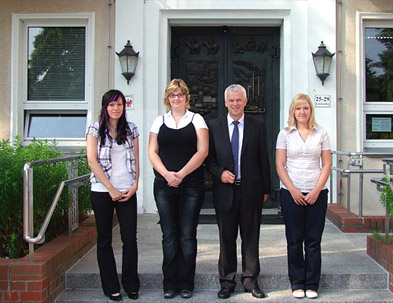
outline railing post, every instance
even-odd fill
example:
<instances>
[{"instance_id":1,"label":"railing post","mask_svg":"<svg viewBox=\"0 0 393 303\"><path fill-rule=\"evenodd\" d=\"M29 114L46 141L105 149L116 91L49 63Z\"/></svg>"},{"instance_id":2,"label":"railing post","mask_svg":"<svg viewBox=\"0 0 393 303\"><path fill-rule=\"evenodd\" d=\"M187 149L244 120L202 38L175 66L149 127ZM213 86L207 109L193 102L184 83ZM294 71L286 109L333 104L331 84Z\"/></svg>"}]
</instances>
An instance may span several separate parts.
<instances>
[{"instance_id":1,"label":"railing post","mask_svg":"<svg viewBox=\"0 0 393 303\"><path fill-rule=\"evenodd\" d=\"M28 220L27 223L27 233L29 236L34 234L34 228L33 215L34 217L33 208L33 168L29 167L24 175L25 179L24 193L26 201L24 203L24 207L27 208L25 211L24 217ZM34 245L33 243L29 243L29 256L30 262L34 262Z\"/></svg>"},{"instance_id":2,"label":"railing post","mask_svg":"<svg viewBox=\"0 0 393 303\"><path fill-rule=\"evenodd\" d=\"M350 200L351 184L350 186L351 182L351 174L347 174L347 215L350 215Z\"/></svg>"},{"instance_id":3,"label":"railing post","mask_svg":"<svg viewBox=\"0 0 393 303\"><path fill-rule=\"evenodd\" d=\"M363 185L364 175L361 171L359 174L359 210L359 217L363 217ZM359 165L360 170L363 170L363 161L362 156L360 156L361 160L361 165Z\"/></svg>"},{"instance_id":4,"label":"railing post","mask_svg":"<svg viewBox=\"0 0 393 303\"><path fill-rule=\"evenodd\" d=\"M29 235L33 235L34 231L33 216L34 216L33 209L33 168L29 168L28 173L29 176L28 181L28 200L29 220L28 231ZM30 243L29 244L29 249L30 261L34 263L34 244Z\"/></svg>"},{"instance_id":5,"label":"railing post","mask_svg":"<svg viewBox=\"0 0 393 303\"><path fill-rule=\"evenodd\" d=\"M390 214L390 210L388 206L388 205L386 205L386 209L385 228L385 236L386 238L389 236L389 232ZM391 164L389 161L386 165L386 167L384 168L387 180L388 181L390 185L390 189L393 190L392 182L391 177Z\"/></svg>"},{"instance_id":6,"label":"railing post","mask_svg":"<svg viewBox=\"0 0 393 303\"><path fill-rule=\"evenodd\" d=\"M68 211L68 235L71 236L74 230L78 228L78 188L73 184L69 184L68 187L72 200L69 206ZM68 179L72 179L78 176L78 162L76 161L70 161L67 163L68 169Z\"/></svg>"}]
</instances>

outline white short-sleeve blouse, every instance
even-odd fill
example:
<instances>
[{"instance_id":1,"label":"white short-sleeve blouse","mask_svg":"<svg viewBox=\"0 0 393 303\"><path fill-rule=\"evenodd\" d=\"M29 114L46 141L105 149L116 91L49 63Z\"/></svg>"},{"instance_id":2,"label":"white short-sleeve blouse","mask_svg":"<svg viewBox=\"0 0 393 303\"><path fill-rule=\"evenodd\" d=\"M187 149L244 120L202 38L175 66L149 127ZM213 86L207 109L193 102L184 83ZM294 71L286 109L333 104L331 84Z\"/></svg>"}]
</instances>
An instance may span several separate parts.
<instances>
[{"instance_id":1,"label":"white short-sleeve blouse","mask_svg":"<svg viewBox=\"0 0 393 303\"><path fill-rule=\"evenodd\" d=\"M204 128L208 129L207 125L203 118L200 114L191 112L192 111L186 110L185 114L181 119L178 125L176 127L176 123L171 113L171 111L167 112L164 116L165 125L169 128L176 129L180 129L186 126L192 121L193 124L196 130L201 129L199 128ZM156 118L153 123L150 132L158 134L159 130L163 123L163 118L161 114L160 116L156 117Z\"/></svg>"},{"instance_id":2,"label":"white short-sleeve blouse","mask_svg":"<svg viewBox=\"0 0 393 303\"><path fill-rule=\"evenodd\" d=\"M276 149L285 149L287 152L286 168L289 176L294 186L304 193L310 192L317 184L321 171L321 152L327 150L331 150L329 139L326 130L319 126L313 128L306 141L304 142L295 126L288 130L284 129L280 131L277 140Z\"/></svg>"}]
</instances>

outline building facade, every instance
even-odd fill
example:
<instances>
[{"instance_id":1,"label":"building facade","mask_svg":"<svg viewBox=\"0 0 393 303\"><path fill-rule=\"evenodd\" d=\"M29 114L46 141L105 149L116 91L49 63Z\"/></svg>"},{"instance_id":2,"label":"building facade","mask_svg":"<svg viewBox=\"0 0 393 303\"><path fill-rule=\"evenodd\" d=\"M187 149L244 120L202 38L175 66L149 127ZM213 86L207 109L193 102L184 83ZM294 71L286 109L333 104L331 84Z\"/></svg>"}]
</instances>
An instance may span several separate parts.
<instances>
[{"instance_id":1,"label":"building facade","mask_svg":"<svg viewBox=\"0 0 393 303\"><path fill-rule=\"evenodd\" d=\"M18 134L27 145L33 138L56 138L60 147L66 152L74 152L84 147L86 126L98 117L102 93L111 88L120 89L128 98L127 117L138 125L141 134L140 141L141 178L138 193L138 212L156 212L152 188L154 176L147 154L149 130L155 117L164 113L163 94L167 83L174 77L182 77L190 87L192 110L199 112L207 119L224 114L223 91L227 85L235 82L246 86L249 99L247 112L265 121L268 131L269 156L272 162L273 195L281 185L274 169L274 151L276 137L280 129L285 126L292 97L298 93L308 93L315 104L317 122L328 130L332 149L350 152L393 151L391 120L393 113L393 94L386 67L379 54L389 53L393 35L388 36L393 26L393 3L389 0L292 0L288 1L270 0L119 0L47 1L3 0L0 5L1 39L0 52L2 57L0 89L3 97L0 107L4 114L0 120L0 138L12 140ZM128 84L122 73L116 53L121 51L129 39L139 57L136 72ZM316 52L321 41L334 56L328 76L323 84L316 74L312 54ZM375 188L366 176L364 183L364 214L375 215L384 213ZM339 176L332 178L332 201L344 203L346 185ZM364 159L364 167L382 168L381 159L368 157ZM376 81L386 82L378 91L388 91L381 97L367 87ZM351 188L355 200L359 190L356 181ZM345 168L345 160L339 159L333 164ZM273 198L269 206L276 207L277 203ZM209 190L205 206L209 207ZM369 58L369 49L375 50Z\"/></svg>"}]
</instances>

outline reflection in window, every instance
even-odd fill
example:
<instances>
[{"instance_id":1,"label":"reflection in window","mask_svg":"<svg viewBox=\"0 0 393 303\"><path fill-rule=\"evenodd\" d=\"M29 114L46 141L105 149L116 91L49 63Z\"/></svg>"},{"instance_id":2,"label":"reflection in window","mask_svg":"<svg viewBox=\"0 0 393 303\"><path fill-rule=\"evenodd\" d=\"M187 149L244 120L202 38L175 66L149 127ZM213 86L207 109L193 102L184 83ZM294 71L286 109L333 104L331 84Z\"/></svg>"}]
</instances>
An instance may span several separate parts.
<instances>
[{"instance_id":1,"label":"reflection in window","mask_svg":"<svg viewBox=\"0 0 393 303\"><path fill-rule=\"evenodd\" d=\"M366 117L366 139L378 139L380 140L393 139L392 124L393 114L388 115L374 114L367 114Z\"/></svg>"},{"instance_id":2,"label":"reflection in window","mask_svg":"<svg viewBox=\"0 0 393 303\"><path fill-rule=\"evenodd\" d=\"M25 124L27 127L26 133L28 138L85 138L86 120L86 114L44 114L28 113L26 116L26 122Z\"/></svg>"},{"instance_id":3,"label":"reflection in window","mask_svg":"<svg viewBox=\"0 0 393 303\"><path fill-rule=\"evenodd\" d=\"M85 101L85 27L28 27L28 95L27 100L34 101Z\"/></svg>"},{"instance_id":4,"label":"reflection in window","mask_svg":"<svg viewBox=\"0 0 393 303\"><path fill-rule=\"evenodd\" d=\"M366 71L366 102L393 102L393 28L365 28L365 49L366 55L365 59Z\"/></svg>"}]
</instances>

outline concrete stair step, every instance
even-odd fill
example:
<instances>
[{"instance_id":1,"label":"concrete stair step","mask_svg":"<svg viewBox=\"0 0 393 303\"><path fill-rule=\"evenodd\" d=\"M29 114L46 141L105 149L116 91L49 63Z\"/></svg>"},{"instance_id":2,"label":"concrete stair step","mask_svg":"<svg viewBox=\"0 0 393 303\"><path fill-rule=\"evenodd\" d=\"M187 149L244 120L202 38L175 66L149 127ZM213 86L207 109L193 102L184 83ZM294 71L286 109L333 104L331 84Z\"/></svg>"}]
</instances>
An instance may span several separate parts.
<instances>
[{"instance_id":1,"label":"concrete stair step","mask_svg":"<svg viewBox=\"0 0 393 303\"><path fill-rule=\"evenodd\" d=\"M320 286L321 290L327 288L338 289L386 289L387 285L387 274L383 273L345 274L322 274L321 279ZM67 275L66 286L70 289L88 289L101 288L99 273L75 273L69 272ZM259 278L259 285L267 289L289 289L289 283L287 274L277 274L265 275L261 274ZM217 273L198 274L198 272L195 277L195 289L201 290L212 289L219 289L220 287ZM162 273L140 273L141 289L162 289ZM240 282L240 274L235 280Z\"/></svg>"},{"instance_id":2,"label":"concrete stair step","mask_svg":"<svg viewBox=\"0 0 393 303\"><path fill-rule=\"evenodd\" d=\"M239 302L243 303L262 302L275 302L288 303L295 302L299 303L299 299L293 298L289 289L282 290L266 289L265 291L268 297L262 300L254 298L249 294L242 291L236 291L228 300L222 300L217 297L217 289L208 290L208 289L203 290L197 289L192 298L186 300L187 303L221 303L225 302L230 303ZM366 302L381 303L389 303L393 302L392 296L390 292L386 290L342 289L320 289L317 302L322 303L362 303ZM75 290L68 290L64 292L56 299L55 303L65 303L114 302L105 297L101 289L77 289ZM177 295L174 299L168 300L164 299L162 290L156 290L142 289L140 292L140 298L136 301L129 299L123 292L123 302L134 302L155 303L159 302L182 303L186 301ZM300 302L316 302L316 300L312 300L305 298Z\"/></svg>"}]
</instances>

